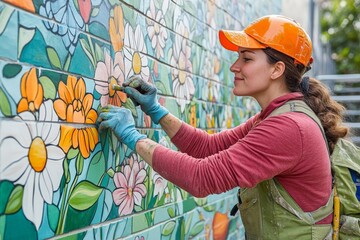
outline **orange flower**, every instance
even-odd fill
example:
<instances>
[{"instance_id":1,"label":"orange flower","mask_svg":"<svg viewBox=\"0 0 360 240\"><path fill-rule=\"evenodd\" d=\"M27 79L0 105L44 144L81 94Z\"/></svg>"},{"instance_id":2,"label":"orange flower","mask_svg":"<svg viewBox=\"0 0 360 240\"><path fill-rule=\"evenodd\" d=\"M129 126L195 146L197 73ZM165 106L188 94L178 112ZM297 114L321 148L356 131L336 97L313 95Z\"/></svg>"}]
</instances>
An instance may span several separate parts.
<instances>
[{"instance_id":1,"label":"orange flower","mask_svg":"<svg viewBox=\"0 0 360 240\"><path fill-rule=\"evenodd\" d=\"M32 0L3 0L3 1L11 4L18 7L30 12L35 12L35 8Z\"/></svg>"},{"instance_id":2,"label":"orange flower","mask_svg":"<svg viewBox=\"0 0 360 240\"><path fill-rule=\"evenodd\" d=\"M227 214L219 213L221 212L216 212L214 215L212 226L213 238L215 240L220 240L224 239L225 240L227 236L229 221Z\"/></svg>"},{"instance_id":3,"label":"orange flower","mask_svg":"<svg viewBox=\"0 0 360 240\"><path fill-rule=\"evenodd\" d=\"M119 5L114 8L114 17L109 19L109 30L111 42L115 52L122 50L124 43L123 44L124 38L124 22L122 9Z\"/></svg>"},{"instance_id":4,"label":"orange flower","mask_svg":"<svg viewBox=\"0 0 360 240\"><path fill-rule=\"evenodd\" d=\"M20 100L18 104L17 111L19 113L26 111L29 111L34 112L38 110L43 100L44 95L42 86L39 82L37 77L36 68L32 68L22 76L20 89L22 98Z\"/></svg>"},{"instance_id":5,"label":"orange flower","mask_svg":"<svg viewBox=\"0 0 360 240\"><path fill-rule=\"evenodd\" d=\"M54 104L54 108L59 118L68 122L75 123L95 124L97 117L96 110L92 109L93 97L91 94L86 94L86 88L84 80L82 78L76 79L76 77L68 76L67 85L62 82L59 83L59 88L58 90L60 98L55 100ZM98 141L98 133L96 129L92 127L86 128L75 128L70 126L62 125L59 146L67 153L70 147L79 148L82 155L85 158L89 157L90 153L95 147Z\"/></svg>"}]
</instances>

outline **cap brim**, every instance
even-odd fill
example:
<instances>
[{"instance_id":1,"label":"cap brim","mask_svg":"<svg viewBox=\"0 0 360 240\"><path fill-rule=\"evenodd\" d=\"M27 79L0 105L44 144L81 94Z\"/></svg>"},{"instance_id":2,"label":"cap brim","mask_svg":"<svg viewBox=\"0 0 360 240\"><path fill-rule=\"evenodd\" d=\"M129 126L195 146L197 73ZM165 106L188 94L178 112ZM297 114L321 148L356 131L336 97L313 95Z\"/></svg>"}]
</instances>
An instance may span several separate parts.
<instances>
[{"instance_id":1,"label":"cap brim","mask_svg":"<svg viewBox=\"0 0 360 240\"><path fill-rule=\"evenodd\" d=\"M254 49L262 49L267 47L266 45L262 44L247 34L243 31L219 30L219 39L222 46L226 49L232 51L238 51L239 46L240 47Z\"/></svg>"}]
</instances>

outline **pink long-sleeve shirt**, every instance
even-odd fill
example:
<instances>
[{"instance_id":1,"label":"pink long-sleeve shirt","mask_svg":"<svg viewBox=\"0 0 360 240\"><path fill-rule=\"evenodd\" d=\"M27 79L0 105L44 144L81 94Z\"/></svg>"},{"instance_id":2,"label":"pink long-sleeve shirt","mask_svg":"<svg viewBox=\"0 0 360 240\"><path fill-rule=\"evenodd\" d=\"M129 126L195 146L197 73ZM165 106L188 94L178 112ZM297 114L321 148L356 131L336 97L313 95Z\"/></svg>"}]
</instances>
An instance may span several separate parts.
<instances>
[{"instance_id":1,"label":"pink long-sleeve shirt","mask_svg":"<svg viewBox=\"0 0 360 240\"><path fill-rule=\"evenodd\" d=\"M197 197L202 197L212 194L221 193L236 187L245 188L250 188L267 179L276 178L305 212L313 211L326 204L331 193L331 185L332 181L328 151L321 131L317 124L305 114L296 112L290 112L275 116L267 117L273 110L290 100L303 98L302 93L290 93L276 99L265 109L239 126L211 135L184 123L176 134L171 140L181 152L172 150L159 145L155 148L153 156L153 167L160 175ZM330 216L318 223L331 223Z\"/></svg>"}]
</instances>

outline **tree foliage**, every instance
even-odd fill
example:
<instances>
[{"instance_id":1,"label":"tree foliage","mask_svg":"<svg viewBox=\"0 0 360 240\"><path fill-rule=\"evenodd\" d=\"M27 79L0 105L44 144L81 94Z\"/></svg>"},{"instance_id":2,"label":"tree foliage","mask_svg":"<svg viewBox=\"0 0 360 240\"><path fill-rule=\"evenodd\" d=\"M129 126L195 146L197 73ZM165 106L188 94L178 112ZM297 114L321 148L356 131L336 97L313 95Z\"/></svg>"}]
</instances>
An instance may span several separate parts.
<instances>
[{"instance_id":1,"label":"tree foliage","mask_svg":"<svg viewBox=\"0 0 360 240\"><path fill-rule=\"evenodd\" d=\"M326 0L321 2L322 12L321 18L322 36L323 41L330 44L332 51L332 57L336 64L338 73L360 73L360 0Z\"/></svg>"}]
</instances>

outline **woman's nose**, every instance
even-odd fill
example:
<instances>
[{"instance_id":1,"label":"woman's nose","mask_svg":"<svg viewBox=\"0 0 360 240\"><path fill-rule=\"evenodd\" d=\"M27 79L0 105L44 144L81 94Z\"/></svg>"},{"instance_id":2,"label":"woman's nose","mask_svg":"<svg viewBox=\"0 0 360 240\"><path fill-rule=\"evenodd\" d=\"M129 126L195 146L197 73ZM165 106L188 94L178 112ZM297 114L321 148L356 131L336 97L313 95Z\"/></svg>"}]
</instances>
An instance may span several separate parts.
<instances>
[{"instance_id":1,"label":"woman's nose","mask_svg":"<svg viewBox=\"0 0 360 240\"><path fill-rule=\"evenodd\" d=\"M241 68L240 59L239 57L232 65L230 68L230 71L233 72L239 72Z\"/></svg>"}]
</instances>

